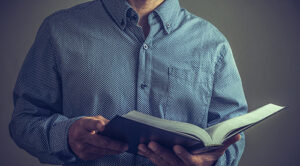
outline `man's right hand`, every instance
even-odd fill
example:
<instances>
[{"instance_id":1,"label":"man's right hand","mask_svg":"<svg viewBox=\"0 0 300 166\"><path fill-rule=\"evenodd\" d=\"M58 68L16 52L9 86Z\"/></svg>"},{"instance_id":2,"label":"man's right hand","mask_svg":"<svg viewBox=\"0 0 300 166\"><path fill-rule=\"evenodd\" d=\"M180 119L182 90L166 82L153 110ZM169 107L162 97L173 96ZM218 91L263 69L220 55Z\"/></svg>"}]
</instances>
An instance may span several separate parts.
<instances>
[{"instance_id":1,"label":"man's right hand","mask_svg":"<svg viewBox=\"0 0 300 166\"><path fill-rule=\"evenodd\" d=\"M85 117L80 119L76 121L70 126L68 136L68 140L70 147L75 154L81 159L86 160L92 160L100 158L106 155L110 155L119 154L124 152L128 149L128 145L124 143L114 140L108 137L97 134L99 132L103 132L105 125L110 121L101 116L96 116L92 117Z\"/></svg>"}]
</instances>

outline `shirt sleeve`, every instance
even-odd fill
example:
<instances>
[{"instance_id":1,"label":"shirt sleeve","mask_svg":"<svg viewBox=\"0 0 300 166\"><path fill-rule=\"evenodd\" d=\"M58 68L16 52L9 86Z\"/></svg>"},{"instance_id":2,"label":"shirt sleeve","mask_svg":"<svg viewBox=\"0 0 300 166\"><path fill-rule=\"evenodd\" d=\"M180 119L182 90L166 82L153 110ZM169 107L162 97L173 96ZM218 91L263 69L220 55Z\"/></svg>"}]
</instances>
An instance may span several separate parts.
<instances>
[{"instance_id":1,"label":"shirt sleeve","mask_svg":"<svg viewBox=\"0 0 300 166\"><path fill-rule=\"evenodd\" d=\"M34 43L25 59L17 79L13 93L14 107L12 118L9 126L10 134L17 145L39 159L41 163L62 164L74 161L76 156L70 151L67 140L69 126L80 117L70 118L63 115L62 106L62 84L56 59L57 53L51 41L51 36L47 19L45 19L38 32Z\"/></svg>"},{"instance_id":2,"label":"shirt sleeve","mask_svg":"<svg viewBox=\"0 0 300 166\"><path fill-rule=\"evenodd\" d=\"M213 89L212 95L211 102L208 113L208 127L225 120L247 113L248 108L244 93L240 76L234 60L230 46L228 42L226 42L221 50L220 55L221 55L216 65L215 69ZM215 165L218 166L237 166L243 152L245 144L245 135L241 132L241 139L236 143L230 146L222 156L218 160Z\"/></svg>"}]
</instances>

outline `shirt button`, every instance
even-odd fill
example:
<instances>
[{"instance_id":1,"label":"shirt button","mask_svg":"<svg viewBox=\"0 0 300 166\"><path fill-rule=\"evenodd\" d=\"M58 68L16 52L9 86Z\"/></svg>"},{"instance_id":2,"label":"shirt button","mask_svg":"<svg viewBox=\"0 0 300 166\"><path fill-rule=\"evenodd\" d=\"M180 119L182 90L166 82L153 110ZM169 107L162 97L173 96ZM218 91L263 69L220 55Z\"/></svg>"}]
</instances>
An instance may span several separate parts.
<instances>
[{"instance_id":1,"label":"shirt button","mask_svg":"<svg viewBox=\"0 0 300 166\"><path fill-rule=\"evenodd\" d=\"M121 21L121 25L124 26L125 24L125 22L123 18Z\"/></svg>"},{"instance_id":2,"label":"shirt button","mask_svg":"<svg viewBox=\"0 0 300 166\"><path fill-rule=\"evenodd\" d=\"M142 83L141 86L142 89L145 89L147 86L147 84Z\"/></svg>"},{"instance_id":3,"label":"shirt button","mask_svg":"<svg viewBox=\"0 0 300 166\"><path fill-rule=\"evenodd\" d=\"M147 44L144 44L143 47L146 51L148 48L149 48Z\"/></svg>"},{"instance_id":4,"label":"shirt button","mask_svg":"<svg viewBox=\"0 0 300 166\"><path fill-rule=\"evenodd\" d=\"M167 23L166 26L168 28L172 27L171 26L170 23Z\"/></svg>"}]
</instances>

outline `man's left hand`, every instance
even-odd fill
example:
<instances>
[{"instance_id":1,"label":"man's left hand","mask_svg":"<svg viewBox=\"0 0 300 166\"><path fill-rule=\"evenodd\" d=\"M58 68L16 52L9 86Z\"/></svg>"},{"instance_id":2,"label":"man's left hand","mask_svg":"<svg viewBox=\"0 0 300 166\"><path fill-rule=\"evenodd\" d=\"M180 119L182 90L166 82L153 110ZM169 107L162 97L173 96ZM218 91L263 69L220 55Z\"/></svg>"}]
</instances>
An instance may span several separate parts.
<instances>
[{"instance_id":1,"label":"man's left hand","mask_svg":"<svg viewBox=\"0 0 300 166\"><path fill-rule=\"evenodd\" d=\"M240 135L236 135L223 143L223 146L218 149L211 152L194 155L190 153L184 148L182 146L176 145L173 148L173 152L163 147L157 143L152 141L147 146L141 143L138 147L139 151L138 154L139 154L146 157L157 166L167 166L165 165L172 166L209 166L213 165L218 158L223 155L227 148L239 140L241 136Z\"/></svg>"}]
</instances>

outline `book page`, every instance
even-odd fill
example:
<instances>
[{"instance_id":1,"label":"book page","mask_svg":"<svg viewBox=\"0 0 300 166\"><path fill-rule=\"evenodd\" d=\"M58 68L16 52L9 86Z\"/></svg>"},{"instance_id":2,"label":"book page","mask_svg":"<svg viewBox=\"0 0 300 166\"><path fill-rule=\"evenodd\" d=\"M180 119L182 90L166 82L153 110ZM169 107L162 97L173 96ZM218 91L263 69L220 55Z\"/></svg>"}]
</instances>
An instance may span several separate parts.
<instances>
[{"instance_id":1,"label":"book page","mask_svg":"<svg viewBox=\"0 0 300 166\"><path fill-rule=\"evenodd\" d=\"M195 125L187 123L163 119L152 116L135 111L132 111L127 114L123 115L122 117L129 119L151 126L165 130L176 133L193 138L194 139L204 142L204 144L209 145L211 142L211 138L209 134L203 129Z\"/></svg>"},{"instance_id":2,"label":"book page","mask_svg":"<svg viewBox=\"0 0 300 166\"><path fill-rule=\"evenodd\" d=\"M206 131L210 134L212 138L214 143L221 143L227 138L244 130L254 125L270 116L283 109L284 107L273 104L268 104L266 105L248 113L225 121L217 124L206 129Z\"/></svg>"}]
</instances>

